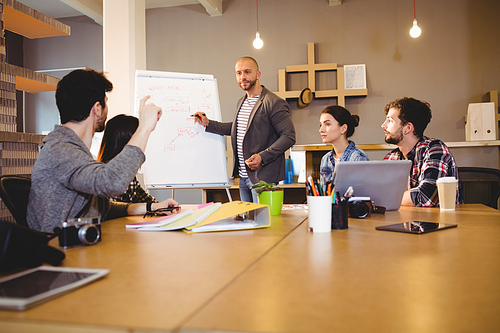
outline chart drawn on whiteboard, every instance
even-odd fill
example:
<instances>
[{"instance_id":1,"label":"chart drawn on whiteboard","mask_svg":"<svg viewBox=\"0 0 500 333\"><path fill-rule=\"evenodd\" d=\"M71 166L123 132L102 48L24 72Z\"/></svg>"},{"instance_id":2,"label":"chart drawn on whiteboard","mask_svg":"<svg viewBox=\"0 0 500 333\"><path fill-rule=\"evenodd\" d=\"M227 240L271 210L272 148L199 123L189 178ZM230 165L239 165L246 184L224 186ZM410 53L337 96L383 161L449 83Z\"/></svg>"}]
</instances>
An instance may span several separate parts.
<instances>
[{"instance_id":1,"label":"chart drawn on whiteboard","mask_svg":"<svg viewBox=\"0 0 500 333\"><path fill-rule=\"evenodd\" d=\"M146 161L143 166L144 177L147 187L225 187L229 186L224 138L219 135L205 132L204 127L195 123L191 115L197 112L204 112L209 119L220 120L221 116L216 80L210 75L144 71L136 71L136 86L135 111L137 116L139 102L144 96L149 95L148 103L153 103L162 108L162 116L155 129L150 136L145 153Z\"/></svg>"}]
</instances>

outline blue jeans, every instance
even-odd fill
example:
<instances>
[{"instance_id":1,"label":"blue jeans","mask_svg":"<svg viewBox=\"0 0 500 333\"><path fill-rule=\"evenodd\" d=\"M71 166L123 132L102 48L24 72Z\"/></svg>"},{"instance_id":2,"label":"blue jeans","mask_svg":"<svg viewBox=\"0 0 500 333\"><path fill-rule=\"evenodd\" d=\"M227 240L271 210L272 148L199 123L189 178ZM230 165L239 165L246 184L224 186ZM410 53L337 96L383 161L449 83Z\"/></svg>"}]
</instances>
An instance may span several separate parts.
<instances>
[{"instance_id":1,"label":"blue jeans","mask_svg":"<svg viewBox=\"0 0 500 333\"><path fill-rule=\"evenodd\" d=\"M239 184L239 188L240 200L244 202L249 202L258 203L258 197L256 192L252 188L253 184L251 182L248 178L240 178Z\"/></svg>"}]
</instances>

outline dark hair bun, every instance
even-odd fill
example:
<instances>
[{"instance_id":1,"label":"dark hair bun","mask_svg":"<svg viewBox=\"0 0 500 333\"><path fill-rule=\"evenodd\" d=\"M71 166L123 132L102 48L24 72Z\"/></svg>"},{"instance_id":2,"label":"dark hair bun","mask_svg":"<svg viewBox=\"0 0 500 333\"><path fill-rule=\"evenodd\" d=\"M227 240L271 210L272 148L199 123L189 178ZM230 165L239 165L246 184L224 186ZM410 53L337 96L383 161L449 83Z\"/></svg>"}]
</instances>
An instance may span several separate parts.
<instances>
[{"instance_id":1,"label":"dark hair bun","mask_svg":"<svg viewBox=\"0 0 500 333\"><path fill-rule=\"evenodd\" d=\"M359 125L359 121L360 119L358 115L351 115L351 116L353 120L352 125L354 126L352 127L357 127Z\"/></svg>"}]
</instances>

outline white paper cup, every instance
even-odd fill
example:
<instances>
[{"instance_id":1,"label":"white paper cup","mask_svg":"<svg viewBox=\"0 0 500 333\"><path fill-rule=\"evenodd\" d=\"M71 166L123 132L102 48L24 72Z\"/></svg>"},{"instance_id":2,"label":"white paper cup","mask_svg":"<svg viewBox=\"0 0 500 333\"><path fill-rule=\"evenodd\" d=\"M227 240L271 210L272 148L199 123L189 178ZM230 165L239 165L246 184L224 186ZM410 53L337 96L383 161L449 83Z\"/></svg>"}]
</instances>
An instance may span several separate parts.
<instances>
[{"instance_id":1,"label":"white paper cup","mask_svg":"<svg viewBox=\"0 0 500 333\"><path fill-rule=\"evenodd\" d=\"M443 178L438 178L436 182L438 190L439 201L440 209L444 211L451 211L455 210L456 197L457 193L457 186L458 180L454 177L441 177Z\"/></svg>"},{"instance_id":2,"label":"white paper cup","mask_svg":"<svg viewBox=\"0 0 500 333\"><path fill-rule=\"evenodd\" d=\"M331 217L333 196L307 196L308 208L308 221L310 230L314 232L331 232Z\"/></svg>"}]
</instances>

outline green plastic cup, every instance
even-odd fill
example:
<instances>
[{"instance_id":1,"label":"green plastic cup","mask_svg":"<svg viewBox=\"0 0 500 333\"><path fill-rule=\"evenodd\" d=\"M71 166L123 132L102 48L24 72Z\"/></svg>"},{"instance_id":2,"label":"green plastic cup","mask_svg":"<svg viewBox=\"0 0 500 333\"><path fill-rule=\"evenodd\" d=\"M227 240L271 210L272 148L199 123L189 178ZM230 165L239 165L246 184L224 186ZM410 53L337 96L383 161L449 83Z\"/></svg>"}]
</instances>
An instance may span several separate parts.
<instances>
[{"instance_id":1,"label":"green plastic cup","mask_svg":"<svg viewBox=\"0 0 500 333\"><path fill-rule=\"evenodd\" d=\"M276 190L274 191L265 191L261 193L258 196L260 205L261 204L269 205L270 215L280 215L281 213L283 203L284 191L282 190Z\"/></svg>"}]
</instances>

